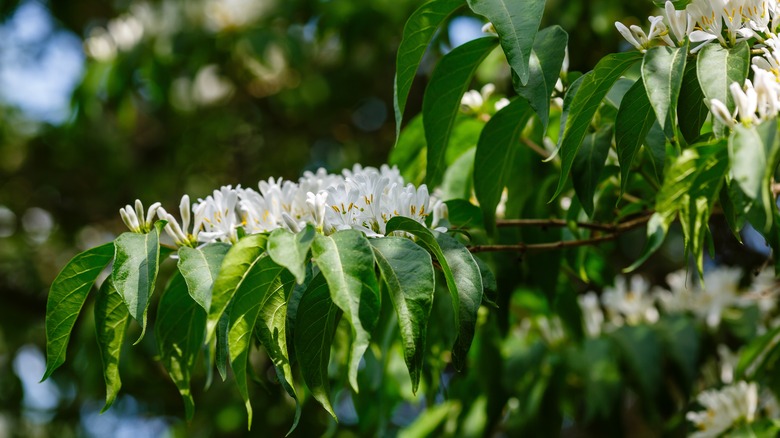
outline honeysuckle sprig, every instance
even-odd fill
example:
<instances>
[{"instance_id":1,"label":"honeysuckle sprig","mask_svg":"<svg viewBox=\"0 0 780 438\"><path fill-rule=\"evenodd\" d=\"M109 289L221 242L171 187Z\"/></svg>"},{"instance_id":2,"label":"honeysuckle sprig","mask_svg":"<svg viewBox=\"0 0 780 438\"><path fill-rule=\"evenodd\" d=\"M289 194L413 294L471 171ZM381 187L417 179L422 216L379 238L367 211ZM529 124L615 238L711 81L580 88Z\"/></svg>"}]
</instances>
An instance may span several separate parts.
<instances>
[{"instance_id":1,"label":"honeysuckle sprig","mask_svg":"<svg viewBox=\"0 0 780 438\"><path fill-rule=\"evenodd\" d=\"M134 204L134 206L128 205L120 209L120 215L123 221L130 231L143 234L151 231L153 225L154 217L161 204L160 202L156 202L149 206L149 207L145 214L142 202L137 199Z\"/></svg>"}]
</instances>

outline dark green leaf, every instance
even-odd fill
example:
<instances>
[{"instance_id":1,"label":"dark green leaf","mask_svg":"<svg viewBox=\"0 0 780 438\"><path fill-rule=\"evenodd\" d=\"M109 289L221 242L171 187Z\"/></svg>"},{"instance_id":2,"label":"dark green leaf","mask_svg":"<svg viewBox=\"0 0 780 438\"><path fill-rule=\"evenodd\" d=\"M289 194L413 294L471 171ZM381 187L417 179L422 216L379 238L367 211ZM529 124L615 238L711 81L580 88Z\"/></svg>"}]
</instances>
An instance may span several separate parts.
<instances>
[{"instance_id":1,"label":"dark green leaf","mask_svg":"<svg viewBox=\"0 0 780 438\"><path fill-rule=\"evenodd\" d=\"M754 379L758 373L764 369L768 361L772 356L776 356L780 350L780 327L776 327L763 335L751 341L740 354L740 358L735 371L737 376L750 380Z\"/></svg>"},{"instance_id":2,"label":"dark green leaf","mask_svg":"<svg viewBox=\"0 0 780 438\"><path fill-rule=\"evenodd\" d=\"M418 185L424 182L426 167L426 159L427 151L425 141L425 133L423 125L422 114L417 114L407 125L400 134L395 146L390 152L388 159L388 164L397 166L405 181Z\"/></svg>"},{"instance_id":3,"label":"dark green leaf","mask_svg":"<svg viewBox=\"0 0 780 438\"><path fill-rule=\"evenodd\" d=\"M649 326L623 326L616 330L610 335L620 349L622 357L631 373L633 380L637 382L639 391L647 400L652 400L658 392L662 382L662 346L658 337Z\"/></svg>"},{"instance_id":4,"label":"dark green leaf","mask_svg":"<svg viewBox=\"0 0 780 438\"><path fill-rule=\"evenodd\" d=\"M65 362L67 346L72 329L90 290L99 274L111 260L114 254L114 247L113 242L87 250L77 255L72 259L68 263L56 277L51 286L47 301L45 328L47 341L47 367L42 380L46 380L52 372Z\"/></svg>"},{"instance_id":5,"label":"dark green leaf","mask_svg":"<svg viewBox=\"0 0 780 438\"><path fill-rule=\"evenodd\" d=\"M114 286L125 302L132 317L141 324L142 332L135 344L143 338L146 328L146 318L148 309L158 273L160 252L159 237L161 231L165 224L165 221L158 221L149 233L143 234L125 232L114 241L115 252L113 269L111 276Z\"/></svg>"},{"instance_id":6,"label":"dark green leaf","mask_svg":"<svg viewBox=\"0 0 780 438\"><path fill-rule=\"evenodd\" d=\"M474 165L474 185L475 193L483 213L484 223L490 232L495 229L495 212L503 191L514 170L512 166L515 153L519 145L521 135L531 114L530 107L524 99L518 98L495 114L485 126L477 146Z\"/></svg>"},{"instance_id":7,"label":"dark green leaf","mask_svg":"<svg viewBox=\"0 0 780 438\"><path fill-rule=\"evenodd\" d=\"M403 115L410 89L422 58L434 35L443 22L456 10L464 4L463 0L434 0L421 5L409 18L404 26L403 37L397 51L394 103L396 126L396 137L399 136Z\"/></svg>"},{"instance_id":8,"label":"dark green leaf","mask_svg":"<svg viewBox=\"0 0 780 438\"><path fill-rule=\"evenodd\" d=\"M529 81L530 72L529 67L529 60L535 37L537 33L545 7L545 0L468 0L470 8L476 13L485 17L492 23L498 34L502 48L512 69L519 77L520 83L524 85Z\"/></svg>"},{"instance_id":9,"label":"dark green leaf","mask_svg":"<svg viewBox=\"0 0 780 438\"><path fill-rule=\"evenodd\" d=\"M206 341L210 342L215 333L217 325L237 290L242 284L251 269L258 261L265 252L267 236L260 234L247 236L240 240L228 251L223 260L223 267L214 282L212 294L212 301L207 318L207 331Z\"/></svg>"},{"instance_id":10,"label":"dark green leaf","mask_svg":"<svg viewBox=\"0 0 780 438\"><path fill-rule=\"evenodd\" d=\"M685 70L678 103L678 123L680 130L686 142L693 143L700 136L701 130L710 112L708 108L705 104L705 97L698 80L697 73L697 65L693 62L688 62L685 66Z\"/></svg>"},{"instance_id":11,"label":"dark green leaf","mask_svg":"<svg viewBox=\"0 0 780 438\"><path fill-rule=\"evenodd\" d=\"M236 290L229 318L228 343L231 363L241 395L244 399L250 426L252 421L252 411L247 384L247 369L253 331L257 328L261 341L274 364L281 383L292 397L297 400L292 384L292 377L286 343L286 323L287 299L295 283L294 277L284 268L278 265L268 255L260 257L247 272L245 277ZM296 413L293 430L297 424L300 413Z\"/></svg>"},{"instance_id":12,"label":"dark green leaf","mask_svg":"<svg viewBox=\"0 0 780 438\"><path fill-rule=\"evenodd\" d=\"M435 283L435 275L430 254L409 239L389 236L381 239L374 239L370 241L374 249L374 255L382 277L387 286L397 315L404 351L404 355L412 382L412 390L416 394L423 364L427 324L431 311Z\"/></svg>"},{"instance_id":13,"label":"dark green leaf","mask_svg":"<svg viewBox=\"0 0 780 438\"><path fill-rule=\"evenodd\" d=\"M190 381L197 357L204 340L206 319L206 313L199 303L193 300L188 291L188 286L183 276L177 273L171 279L159 302L155 330L155 335L159 352L162 362L179 391L184 401L186 414L186 418L190 420L194 413L194 403L190 388Z\"/></svg>"},{"instance_id":14,"label":"dark green leaf","mask_svg":"<svg viewBox=\"0 0 780 438\"><path fill-rule=\"evenodd\" d=\"M353 340L348 371L349 380L353 389L358 393L357 374L360 361L369 344L371 334L378 321L380 306L379 286L374 270L374 259L372 247L362 232L354 230L342 230L329 236L317 235L312 246L315 261L327 281L332 300L344 313L352 325Z\"/></svg>"},{"instance_id":15,"label":"dark green leaf","mask_svg":"<svg viewBox=\"0 0 780 438\"><path fill-rule=\"evenodd\" d=\"M650 103L654 110L658 121L668 138L673 138L676 130L677 112L677 105L680 93L688 52L688 45L687 41L682 47L673 47L659 46L648 49L643 59L642 66L642 77Z\"/></svg>"},{"instance_id":16,"label":"dark green leaf","mask_svg":"<svg viewBox=\"0 0 780 438\"><path fill-rule=\"evenodd\" d=\"M106 385L106 404L100 412L104 412L111 407L121 387L121 382L119 370L119 362L130 316L122 298L115 289L110 279L106 279L100 289L96 301L94 311L96 334L103 367L103 374Z\"/></svg>"},{"instance_id":17,"label":"dark green leaf","mask_svg":"<svg viewBox=\"0 0 780 438\"><path fill-rule=\"evenodd\" d=\"M448 209L448 220L451 225L457 228L479 228L483 227L482 213L480 208L463 199L453 199L445 202Z\"/></svg>"},{"instance_id":18,"label":"dark green leaf","mask_svg":"<svg viewBox=\"0 0 780 438\"><path fill-rule=\"evenodd\" d=\"M441 200L462 199L466 199L471 196L473 183L473 177L474 159L476 151L476 146L467 150L450 165L447 167L441 187Z\"/></svg>"},{"instance_id":19,"label":"dark green leaf","mask_svg":"<svg viewBox=\"0 0 780 438\"><path fill-rule=\"evenodd\" d=\"M307 225L305 229L295 235L285 229L280 228L273 231L268 238L267 251L272 260L281 266L286 268L295 276L297 283L302 284L305 278L309 250L314 239L315 231L313 226Z\"/></svg>"},{"instance_id":20,"label":"dark green leaf","mask_svg":"<svg viewBox=\"0 0 780 438\"><path fill-rule=\"evenodd\" d=\"M550 98L560 74L565 55L565 51L568 41L568 34L560 26L551 26L539 31L534 42L529 64L530 74L527 84L521 85L518 75L513 75L513 84L516 92L527 100L538 115L544 130L548 127Z\"/></svg>"},{"instance_id":21,"label":"dark green leaf","mask_svg":"<svg viewBox=\"0 0 780 438\"><path fill-rule=\"evenodd\" d=\"M561 176L553 199L559 195L564 187L578 150L587 132L591 122L600 104L612 86L627 69L643 56L638 52L625 52L608 55L599 62L593 71L585 75L572 101L570 111L565 121L564 132L559 145L562 164Z\"/></svg>"},{"instance_id":22,"label":"dark green leaf","mask_svg":"<svg viewBox=\"0 0 780 438\"><path fill-rule=\"evenodd\" d=\"M575 190L585 212L591 217L594 210L594 195L606 162L612 139L612 125L603 126L599 131L587 135L584 140L576 156L572 165L572 177Z\"/></svg>"},{"instance_id":23,"label":"dark green leaf","mask_svg":"<svg viewBox=\"0 0 780 438\"><path fill-rule=\"evenodd\" d=\"M294 342L296 355L304 381L314 397L330 414L335 420L336 416L330 402L330 388L328 374L328 365L330 357L331 346L338 322L342 312L331 300L327 283L323 275L318 275L311 282L308 289L303 293L297 311L294 335Z\"/></svg>"},{"instance_id":24,"label":"dark green leaf","mask_svg":"<svg viewBox=\"0 0 780 438\"><path fill-rule=\"evenodd\" d=\"M637 80L626 94L618 111L615 127L615 137L616 147L621 173L621 193L625 191L629 179L629 175L635 156L656 119L655 114L649 102L643 81Z\"/></svg>"},{"instance_id":25,"label":"dark green leaf","mask_svg":"<svg viewBox=\"0 0 780 438\"><path fill-rule=\"evenodd\" d=\"M461 98L469 86L474 72L478 66L497 44L497 40L491 36L474 40L457 47L441 59L433 73L432 77L424 95L422 112L427 148L427 164L426 181L430 187L435 187L440 184L446 169L445 163L446 151L455 120L460 108Z\"/></svg>"},{"instance_id":26,"label":"dark green leaf","mask_svg":"<svg viewBox=\"0 0 780 438\"><path fill-rule=\"evenodd\" d=\"M209 311L211 302L213 284L219 273L223 259L231 246L224 243L213 243L200 248L181 247L178 252L179 256L178 268L184 278L189 292L192 298L207 312Z\"/></svg>"}]
</instances>

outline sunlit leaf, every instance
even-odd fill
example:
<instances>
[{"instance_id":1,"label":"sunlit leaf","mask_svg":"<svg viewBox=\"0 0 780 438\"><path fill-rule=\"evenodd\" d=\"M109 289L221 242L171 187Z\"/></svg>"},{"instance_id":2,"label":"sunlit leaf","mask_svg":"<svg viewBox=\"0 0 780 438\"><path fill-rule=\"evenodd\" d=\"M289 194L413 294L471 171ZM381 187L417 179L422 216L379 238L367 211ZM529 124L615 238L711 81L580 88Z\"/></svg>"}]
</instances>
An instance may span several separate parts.
<instances>
[{"instance_id":1,"label":"sunlit leaf","mask_svg":"<svg viewBox=\"0 0 780 438\"><path fill-rule=\"evenodd\" d=\"M357 373L361 358L368 347L371 335L378 321L380 306L379 287L373 266L374 257L371 245L363 234L355 230L342 230L329 236L317 235L312 246L315 261L328 284L332 300L342 311L351 324L353 336L348 372L349 382L354 390L358 392Z\"/></svg>"},{"instance_id":2,"label":"sunlit leaf","mask_svg":"<svg viewBox=\"0 0 780 438\"><path fill-rule=\"evenodd\" d=\"M295 234L281 228L274 230L268 237L267 251L272 260L279 265L288 269L295 277L298 284L303 283L305 276L309 250L314 239L315 231L313 226L307 225L303 230Z\"/></svg>"},{"instance_id":3,"label":"sunlit leaf","mask_svg":"<svg viewBox=\"0 0 780 438\"><path fill-rule=\"evenodd\" d=\"M166 222L158 221L150 232L143 234L127 232L120 235L114 242L115 251L113 267L111 277L115 288L122 297L128 308L130 315L142 326L142 332L138 339L136 345L144 336L146 328L146 318L150 300L154 290L159 267L160 253L159 236Z\"/></svg>"},{"instance_id":4,"label":"sunlit leaf","mask_svg":"<svg viewBox=\"0 0 780 438\"><path fill-rule=\"evenodd\" d=\"M673 47L659 46L648 49L643 59L642 66L642 78L651 105L661 126L669 139L675 136L677 117L677 108L688 52L688 45L687 41L682 47Z\"/></svg>"},{"instance_id":5,"label":"sunlit leaf","mask_svg":"<svg viewBox=\"0 0 780 438\"><path fill-rule=\"evenodd\" d=\"M208 313L211 303L212 289L214 281L219 274L222 262L226 254L231 246L224 243L212 243L200 248L181 247L178 252L179 258L178 267L185 281L190 294L195 301Z\"/></svg>"},{"instance_id":6,"label":"sunlit leaf","mask_svg":"<svg viewBox=\"0 0 780 438\"><path fill-rule=\"evenodd\" d=\"M46 380L57 368L65 362L67 346L72 329L90 290L100 273L112 259L114 254L114 246L112 242L88 250L77 255L65 266L52 283L47 300L46 319L45 325L46 335L47 367L42 380Z\"/></svg>"}]
</instances>

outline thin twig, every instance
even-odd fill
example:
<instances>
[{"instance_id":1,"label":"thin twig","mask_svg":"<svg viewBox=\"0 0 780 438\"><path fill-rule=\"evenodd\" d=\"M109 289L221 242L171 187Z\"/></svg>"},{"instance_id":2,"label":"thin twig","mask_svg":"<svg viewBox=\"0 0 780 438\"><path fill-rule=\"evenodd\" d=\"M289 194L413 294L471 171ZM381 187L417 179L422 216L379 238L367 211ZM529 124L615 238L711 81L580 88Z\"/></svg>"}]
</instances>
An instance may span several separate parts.
<instances>
[{"instance_id":1,"label":"thin twig","mask_svg":"<svg viewBox=\"0 0 780 438\"><path fill-rule=\"evenodd\" d=\"M572 224L579 228L588 229L599 231L610 232L614 231L616 225L610 224L593 223L585 222L571 222L560 219L507 219L503 220L497 220L496 223L497 227L539 227L543 228L554 227L566 227Z\"/></svg>"},{"instance_id":2,"label":"thin twig","mask_svg":"<svg viewBox=\"0 0 780 438\"><path fill-rule=\"evenodd\" d=\"M523 137L522 142L532 150L542 157L545 160L549 158L549 153L543 148L531 140L527 138Z\"/></svg>"},{"instance_id":3,"label":"thin twig","mask_svg":"<svg viewBox=\"0 0 780 438\"><path fill-rule=\"evenodd\" d=\"M609 231L609 234L594 237L586 239L554 242L537 244L528 244L522 243L507 245L480 245L470 246L469 249L472 253L485 252L520 252L520 253L549 251L575 247L587 246L609 241L615 240L618 236L627 231L638 227L644 224L650 219L651 215L648 214L617 224L612 225L608 224L599 224L583 223L597 231ZM534 224L530 221L538 221L533 225L538 225L542 222L550 226L560 226L560 220L555 219L551 220L526 220L528 225ZM597 225L600 228L592 228Z\"/></svg>"}]
</instances>

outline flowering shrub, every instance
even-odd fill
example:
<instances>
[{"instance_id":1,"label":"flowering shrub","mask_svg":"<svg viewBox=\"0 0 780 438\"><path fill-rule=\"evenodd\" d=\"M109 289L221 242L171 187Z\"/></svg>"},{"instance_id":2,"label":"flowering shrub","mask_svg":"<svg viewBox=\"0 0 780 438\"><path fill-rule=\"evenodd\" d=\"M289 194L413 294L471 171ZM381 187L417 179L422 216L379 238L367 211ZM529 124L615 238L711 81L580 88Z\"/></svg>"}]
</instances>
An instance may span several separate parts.
<instances>
[{"instance_id":1,"label":"flowering shrub","mask_svg":"<svg viewBox=\"0 0 780 438\"><path fill-rule=\"evenodd\" d=\"M358 395L360 369L383 369L371 383L376 390L393 358L390 341L398 330L412 396L423 387L428 404L437 399L450 376L448 366L471 372L453 399L419 417L416 430L423 434L444 429L453 436L476 430L558 434L567 423L605 434L624 432L612 417L629 411L659 420L640 424L658 434L698 429L698 436L715 436L726 431L776 434L778 426L772 421L778 386L772 375L780 352L773 280L765 269L748 290L741 270L716 268L710 217L723 217L734 238L747 228L761 233L780 267L780 232L775 175L780 156L777 116L780 106L779 4L775 1L703 0L664 2L662 15L651 16L649 30L617 22L616 29L634 49L605 56L586 74L568 70L568 33L557 24L540 29L546 1L432 0L419 7L407 21L397 55L394 108L398 131L389 166L346 169L341 175L306 172L297 183L270 178L255 189L225 186L193 204L185 194L177 216L155 203L145 210L140 200L119 210L130 232L76 256L52 283L47 310L47 378L64 360L71 329L101 271L112 262L110 275L96 294L95 319L110 407L120 389L119 360L130 320L138 321L143 338L160 265L170 257L177 267L159 301L154 330L161 360L182 395L188 417L194 414L190 383L200 350L225 380L229 363L251 420L249 379L254 344L262 345L281 386L296 403L295 428L302 403L310 394L336 419L330 388L336 373ZM404 124L408 97L426 50L443 24L464 6L485 19L484 36L450 49L437 63L424 90L421 114ZM612 281L617 258L626 272L635 271L663 247L679 221L685 257L694 261L692 270L669 275L663 287L637 275ZM512 89L490 84L470 90L475 74L499 46L507 61L505 81ZM106 44L98 33L87 46L95 57ZM643 252L621 251L615 242L646 248ZM474 385L485 385L484 393L472 396ZM645 227L645 241L630 231ZM468 424L482 412L480 427ZM295 384L299 374L307 388Z\"/></svg>"}]
</instances>

